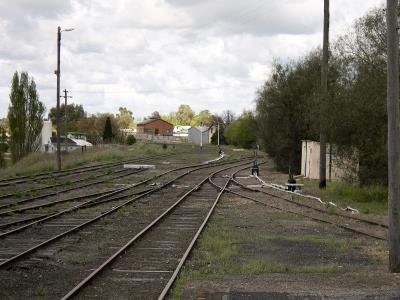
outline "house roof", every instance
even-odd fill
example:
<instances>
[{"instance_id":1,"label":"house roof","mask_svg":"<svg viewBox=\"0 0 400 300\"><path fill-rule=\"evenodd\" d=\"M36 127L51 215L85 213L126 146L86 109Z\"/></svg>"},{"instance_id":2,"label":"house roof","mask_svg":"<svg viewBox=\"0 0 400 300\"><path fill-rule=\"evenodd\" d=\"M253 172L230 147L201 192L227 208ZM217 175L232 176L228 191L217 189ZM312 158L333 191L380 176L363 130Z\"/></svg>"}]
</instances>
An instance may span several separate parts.
<instances>
[{"instance_id":1,"label":"house roof","mask_svg":"<svg viewBox=\"0 0 400 300\"><path fill-rule=\"evenodd\" d=\"M77 146L77 143L71 139L69 138L65 139L65 137L60 137L60 143L63 145L67 144L69 146ZM50 140L52 144L56 144L57 142L57 137L51 137Z\"/></svg>"},{"instance_id":2,"label":"house roof","mask_svg":"<svg viewBox=\"0 0 400 300\"><path fill-rule=\"evenodd\" d=\"M156 118L158 119L151 119L145 120L139 123L137 123L137 126L146 125L153 122L157 121L161 121L166 123L172 126L174 125L160 118Z\"/></svg>"},{"instance_id":3,"label":"house roof","mask_svg":"<svg viewBox=\"0 0 400 300\"><path fill-rule=\"evenodd\" d=\"M208 132L210 128L211 127L203 126L191 126L193 127L189 128L189 130L191 129L195 129L200 132Z\"/></svg>"}]
</instances>

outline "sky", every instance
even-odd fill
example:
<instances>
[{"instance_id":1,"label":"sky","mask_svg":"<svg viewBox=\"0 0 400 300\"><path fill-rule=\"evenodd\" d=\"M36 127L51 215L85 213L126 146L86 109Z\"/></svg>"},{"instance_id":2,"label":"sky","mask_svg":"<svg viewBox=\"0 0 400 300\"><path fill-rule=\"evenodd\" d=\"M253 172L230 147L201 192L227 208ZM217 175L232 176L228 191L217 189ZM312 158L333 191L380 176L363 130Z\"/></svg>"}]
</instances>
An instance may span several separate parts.
<instances>
[{"instance_id":1,"label":"sky","mask_svg":"<svg viewBox=\"0 0 400 300\"><path fill-rule=\"evenodd\" d=\"M322 44L323 0L89 0L0 0L0 117L5 117L8 109L11 78L15 71L27 71L35 80L40 98L48 110L56 104L56 83L57 25L63 29L74 28L72 32L62 32L61 49L61 90L68 89L72 97L69 101L82 105L88 113L118 112L119 106L128 107L136 118L142 118L156 111L165 114L176 110L180 104L189 104L196 113L207 108L214 113L230 110L238 114L245 109L255 109L256 90L268 79L274 59L285 60L298 58ZM349 30L354 21L373 8L384 4L384 0L331 0L331 40Z\"/></svg>"}]
</instances>

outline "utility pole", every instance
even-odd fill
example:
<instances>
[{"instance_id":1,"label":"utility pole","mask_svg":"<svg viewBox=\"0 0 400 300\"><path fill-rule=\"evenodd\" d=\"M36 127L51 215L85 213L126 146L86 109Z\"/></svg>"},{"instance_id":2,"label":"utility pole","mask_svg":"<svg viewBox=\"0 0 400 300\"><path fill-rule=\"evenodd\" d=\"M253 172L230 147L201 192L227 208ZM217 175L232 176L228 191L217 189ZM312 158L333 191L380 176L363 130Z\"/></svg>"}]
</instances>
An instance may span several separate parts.
<instances>
[{"instance_id":1,"label":"utility pole","mask_svg":"<svg viewBox=\"0 0 400 300\"><path fill-rule=\"evenodd\" d=\"M218 144L218 148L220 145L220 124L218 120L217 129L217 135L218 139L217 137L218 143L217 141Z\"/></svg>"},{"instance_id":2,"label":"utility pole","mask_svg":"<svg viewBox=\"0 0 400 300\"><path fill-rule=\"evenodd\" d=\"M388 160L389 204L388 208L389 226L389 272L396 273L400 272L400 145L399 141L400 133L399 115L400 111L399 100L399 43L397 18L398 6L398 0L387 0L386 20L387 22L387 50L387 103L388 125Z\"/></svg>"},{"instance_id":3,"label":"utility pole","mask_svg":"<svg viewBox=\"0 0 400 300\"><path fill-rule=\"evenodd\" d=\"M61 172L61 146L60 141L61 135L60 130L61 132L60 108L60 61L61 39L61 32L64 31L71 31L75 30L73 28L61 30L61 26L58 26L57 37L57 70L55 70L55 73L57 77L57 95L56 116L56 120L57 142L57 153L56 157L57 163L57 170Z\"/></svg>"},{"instance_id":4,"label":"utility pole","mask_svg":"<svg viewBox=\"0 0 400 300\"><path fill-rule=\"evenodd\" d=\"M64 127L65 125L65 138L67 138L67 98L72 98L72 96L68 96L68 94L69 90L68 92L65 88L63 92L64 92L65 108L64 106L65 110L64 121L65 122Z\"/></svg>"},{"instance_id":5,"label":"utility pole","mask_svg":"<svg viewBox=\"0 0 400 300\"><path fill-rule=\"evenodd\" d=\"M327 85L328 79L329 48L329 0L324 0L324 14L323 37L323 49L321 65L321 88L320 111L320 152L319 181L319 188L322 189L326 187L326 122L326 116L328 97L328 89Z\"/></svg>"},{"instance_id":6,"label":"utility pole","mask_svg":"<svg viewBox=\"0 0 400 300\"><path fill-rule=\"evenodd\" d=\"M61 149L60 140L61 136L60 131L61 127L60 120L60 58L61 36L61 28L62 27L58 26L57 39L57 69L55 72L57 76L57 95L56 116L56 120L57 142L57 170L61 172Z\"/></svg>"}]
</instances>

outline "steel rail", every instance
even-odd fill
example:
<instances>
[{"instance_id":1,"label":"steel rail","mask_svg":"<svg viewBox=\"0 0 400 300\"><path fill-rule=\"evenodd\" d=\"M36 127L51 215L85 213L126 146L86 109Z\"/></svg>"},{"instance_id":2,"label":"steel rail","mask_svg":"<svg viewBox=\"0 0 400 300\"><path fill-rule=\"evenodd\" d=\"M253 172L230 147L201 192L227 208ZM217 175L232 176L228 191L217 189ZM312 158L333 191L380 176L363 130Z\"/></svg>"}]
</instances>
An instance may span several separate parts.
<instances>
[{"instance_id":1,"label":"steel rail","mask_svg":"<svg viewBox=\"0 0 400 300\"><path fill-rule=\"evenodd\" d=\"M352 232L355 233L366 236L376 239L381 240L387 240L387 238L385 237L373 234L357 229L353 228L349 226L328 220L327 220L313 216L308 215L303 213L293 211L289 209L285 209L265 202L255 198L233 191L232 190L227 188L225 191L238 196L258 203L271 208L285 212L286 212L297 215L314 220L320 222L330 224ZM214 183L213 183L217 188L221 189L222 188Z\"/></svg>"},{"instance_id":2,"label":"steel rail","mask_svg":"<svg viewBox=\"0 0 400 300\"><path fill-rule=\"evenodd\" d=\"M144 156L127 160L110 162L92 165L73 168L67 170L59 171L45 172L37 174L21 176L17 176L10 178L0 179L0 187L23 183L25 182L43 179L51 178L55 176L60 177L82 173L88 170L92 171L100 169L104 167L112 167L121 165L125 163L136 162L148 161L156 158L160 158L172 156L177 155L177 153L173 153L169 154L165 154L149 156ZM22 180L16 183L17 182L9 182L16 180ZM188 152L181 152L184 153L190 153ZM41 176L42 178L37 178ZM42 176L46 176L44 178Z\"/></svg>"},{"instance_id":3,"label":"steel rail","mask_svg":"<svg viewBox=\"0 0 400 300\"><path fill-rule=\"evenodd\" d=\"M328 214L327 210L303 203L288 199L279 195L278 195L261 190L248 187L238 181L234 178L231 180L237 185L243 188L244 189L249 190L254 192L258 192L271 196L275 198L278 198L290 203L300 206L315 210L319 212L320 212ZM351 215L349 215L339 212L334 212L339 216L355 220L366 223L372 225L379 226L387 229L388 225L383 223ZM294 197L297 193L293 193Z\"/></svg>"},{"instance_id":4,"label":"steel rail","mask_svg":"<svg viewBox=\"0 0 400 300\"><path fill-rule=\"evenodd\" d=\"M41 204L34 205L22 208L11 210L0 212L0 216L4 216L17 214L21 213L25 211L38 209L41 208L53 206L62 203L80 200L81 199L99 196L103 195L116 190L116 189L112 190L109 190L101 192L98 192L82 195L71 197L64 199L49 202ZM0 228L4 225L0 224Z\"/></svg>"},{"instance_id":5,"label":"steel rail","mask_svg":"<svg viewBox=\"0 0 400 300\"><path fill-rule=\"evenodd\" d=\"M199 164L181 167L175 168L154 176L153 177L129 186L119 189L108 192L105 194L77 205L72 207L53 214L49 214L41 218L33 218L38 220L6 232L0 234L0 239L28 228L32 226L37 225L55 218L67 213L74 211L80 208L83 208L106 202L108 201L102 199L127 191L136 187L147 183L158 178L173 172L185 169L199 167L198 169L200 169L227 164L236 162L235 161L229 162L223 162L223 163L208 165L206 166L202 164L200 166ZM130 196L126 196L119 198L122 199Z\"/></svg>"},{"instance_id":6,"label":"steel rail","mask_svg":"<svg viewBox=\"0 0 400 300\"><path fill-rule=\"evenodd\" d=\"M84 287L98 275L117 258L128 248L136 241L139 239L162 220L162 219L176 208L180 204L191 194L199 189L203 184L209 180L209 177L228 169L234 168L240 166L244 164L249 164L249 162L245 162L238 165L232 166L218 170L205 178L198 184L187 192L182 196L173 204L157 217L149 224L138 233L124 245L120 248L104 262L96 269L90 274L81 281L71 290L67 294L60 299L64 300L69 299L75 295ZM204 221L201 226L201 230L196 233L196 240L205 225ZM213 203L212 210L215 208L216 202ZM183 263L179 262L179 270ZM208 220L211 213L209 213L206 218ZM190 243L190 249L194 246ZM186 250L184 257L187 257ZM219 199L221 193L220 191L218 198ZM230 179L226 182L229 183Z\"/></svg>"},{"instance_id":7,"label":"steel rail","mask_svg":"<svg viewBox=\"0 0 400 300\"><path fill-rule=\"evenodd\" d=\"M96 181L87 183L80 185L76 187L72 187L58 191L53 192L29 198L28 198L15 202L8 203L0 206L0 209L6 209L4 208L14 207L17 205L19 205L35 201L36 200L45 198L58 195L64 193L70 192L71 191L88 187L103 183L109 180L110 178L106 179L98 180ZM143 170L137 170L133 171L129 172L131 173L119 175L112 178L110 179L117 179L122 177L127 176L133 175L138 173Z\"/></svg>"},{"instance_id":8,"label":"steel rail","mask_svg":"<svg viewBox=\"0 0 400 300\"><path fill-rule=\"evenodd\" d=\"M135 201L153 193L166 187L173 183L175 181L189 174L201 169L213 167L217 167L221 164L217 165L209 164L211 165L201 165L201 167L196 168L179 175L173 179L145 193L128 200L121 204L89 220L53 237L22 252L0 263L0 269L4 268L12 263L41 248L69 234L77 231L93 223L102 218L115 212L121 208L134 202ZM13 233L15 233L31 226L34 224L39 224L71 211L79 208L93 201L88 201L88 202L78 205L66 210L49 216L45 218L4 233L0 234L0 238L2 238ZM153 178L146 180L141 182L136 185L142 184L151 180L153 180ZM186 169L192 167L180 167L179 169ZM177 169L162 173L164 174L172 172ZM111 193L121 192L119 190ZM230 164L228 163L222 163L225 164Z\"/></svg>"},{"instance_id":9,"label":"steel rail","mask_svg":"<svg viewBox=\"0 0 400 300\"><path fill-rule=\"evenodd\" d=\"M46 186L32 189L24 191L26 193L36 192L51 189L53 189L57 187L67 186L73 184L79 183L85 181L94 179L98 179L98 178L120 173L128 171L127 169L122 169L120 170L116 170L110 173L99 174L92 176L87 177L89 178L81 178L68 182L54 184L50 186ZM5 194L0 195L0 199L4 199L15 196L19 193L18 191L13 193Z\"/></svg>"},{"instance_id":10,"label":"steel rail","mask_svg":"<svg viewBox=\"0 0 400 300\"><path fill-rule=\"evenodd\" d=\"M190 254L195 244L199 237L209 220L214 210L226 188L227 188L231 180L233 175L231 175L223 187L218 194L212 206L207 214L205 218L195 235L191 241L188 247L183 255L169 280L160 294L157 300L162 300L166 297L168 293L175 281L180 271ZM210 180L216 173L215 172L205 180Z\"/></svg>"}]
</instances>

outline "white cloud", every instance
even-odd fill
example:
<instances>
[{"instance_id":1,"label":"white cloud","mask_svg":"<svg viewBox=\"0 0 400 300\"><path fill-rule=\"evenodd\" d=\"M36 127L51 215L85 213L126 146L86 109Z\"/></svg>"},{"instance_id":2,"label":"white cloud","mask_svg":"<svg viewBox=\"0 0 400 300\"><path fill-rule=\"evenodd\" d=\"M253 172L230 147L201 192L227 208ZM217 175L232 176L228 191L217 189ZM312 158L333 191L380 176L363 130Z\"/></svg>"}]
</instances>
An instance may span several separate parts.
<instances>
[{"instance_id":1,"label":"white cloud","mask_svg":"<svg viewBox=\"0 0 400 300\"><path fill-rule=\"evenodd\" d=\"M126 106L134 112L135 116L145 116L156 110L165 113L176 110L179 104L187 103L196 110L209 109L214 112L230 109L236 112L253 107L253 101L256 90L267 76L274 57L285 59L298 57L320 44L322 39L322 0L291 0L279 1L257 0L206 0L202 1L186 0L117 0L113 1L91 0L34 0L0 1L0 116L6 116L10 81L14 71L26 70L35 78L41 98L49 108L55 105L56 83L54 72L56 65L56 38L57 26L64 28L74 27L75 31L62 33L61 89L70 89L74 102L82 104L90 113L111 111L116 112L119 106ZM383 0L331 1L331 35L333 39L358 17L374 6L383 4Z\"/></svg>"}]
</instances>

